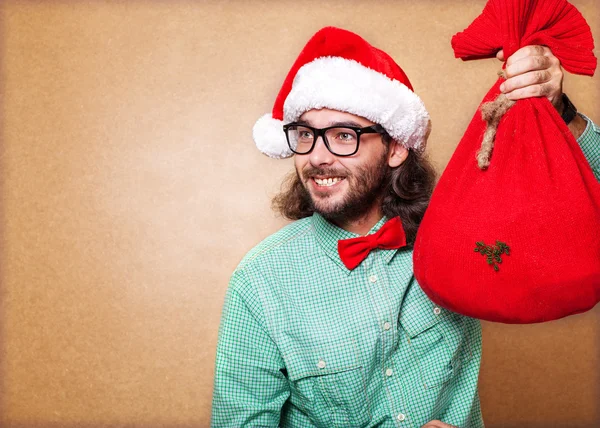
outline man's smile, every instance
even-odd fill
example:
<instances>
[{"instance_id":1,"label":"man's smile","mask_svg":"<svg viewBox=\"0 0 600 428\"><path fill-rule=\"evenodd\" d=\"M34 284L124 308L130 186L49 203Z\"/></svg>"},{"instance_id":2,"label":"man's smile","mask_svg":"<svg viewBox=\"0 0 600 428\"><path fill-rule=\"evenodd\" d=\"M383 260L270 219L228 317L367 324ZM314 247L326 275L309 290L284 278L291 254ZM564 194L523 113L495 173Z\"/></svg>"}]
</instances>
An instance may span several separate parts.
<instances>
[{"instance_id":1,"label":"man's smile","mask_svg":"<svg viewBox=\"0 0 600 428\"><path fill-rule=\"evenodd\" d=\"M313 181L320 187L330 187L335 185L345 179L344 177L312 177Z\"/></svg>"}]
</instances>

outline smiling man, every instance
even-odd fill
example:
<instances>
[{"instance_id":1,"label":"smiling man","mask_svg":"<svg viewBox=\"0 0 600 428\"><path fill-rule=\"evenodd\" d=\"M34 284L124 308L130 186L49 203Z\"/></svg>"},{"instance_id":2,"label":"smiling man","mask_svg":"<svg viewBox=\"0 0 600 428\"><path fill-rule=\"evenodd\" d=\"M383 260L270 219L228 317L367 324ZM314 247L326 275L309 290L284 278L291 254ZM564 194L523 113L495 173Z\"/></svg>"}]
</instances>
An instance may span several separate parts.
<instances>
[{"instance_id":1,"label":"smiling man","mask_svg":"<svg viewBox=\"0 0 600 428\"><path fill-rule=\"evenodd\" d=\"M232 276L223 311L217 351L212 421L213 427L271 426L308 427L483 427L477 388L481 354L481 331L479 322L438 307L423 293L412 274L412 246L435 182L434 172L423 153L430 128L427 111L402 70L389 56L349 31L328 27L315 34L304 48L284 82L271 115L261 118L254 127L254 138L260 150L275 158L294 156L295 170L274 202L274 207L293 222L259 244L244 258ZM562 103L562 70L547 48L523 48L508 60L505 91L510 98L546 95L566 117L573 114ZM600 132L578 115L571 125L581 144L590 159L600 160Z\"/></svg>"},{"instance_id":2,"label":"smiling man","mask_svg":"<svg viewBox=\"0 0 600 428\"><path fill-rule=\"evenodd\" d=\"M318 110L313 109L303 114L298 122L283 126L290 144L296 154L295 165L297 173L291 177L300 181L296 186L300 194L282 194L276 201L284 211L288 197L291 204L299 198L311 211L316 212L329 221L348 231L361 235L367 233L370 228L382 218L382 200L386 174L403 163L408 155L408 149L387 137L385 129L364 118L348 113L323 108ZM301 213L296 213L292 211L283 213L289 218L299 218L306 217ZM315 145L316 139L322 138L323 144ZM386 138L389 144L381 144L382 138ZM429 167L429 178L434 177Z\"/></svg>"}]
</instances>

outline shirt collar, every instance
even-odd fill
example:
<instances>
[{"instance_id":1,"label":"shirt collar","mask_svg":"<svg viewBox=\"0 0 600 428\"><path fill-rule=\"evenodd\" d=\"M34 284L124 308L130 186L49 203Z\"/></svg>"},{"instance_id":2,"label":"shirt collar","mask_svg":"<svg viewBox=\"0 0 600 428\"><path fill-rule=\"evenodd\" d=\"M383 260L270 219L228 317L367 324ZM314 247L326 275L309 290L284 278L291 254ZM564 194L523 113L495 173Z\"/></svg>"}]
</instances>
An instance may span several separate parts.
<instances>
[{"instance_id":1,"label":"shirt collar","mask_svg":"<svg viewBox=\"0 0 600 428\"><path fill-rule=\"evenodd\" d=\"M351 272L340 259L338 251L338 240L353 238L360 236L360 235L347 231L339 227L328 221L319 214L315 212L312 217L312 223L315 233L317 242L329 258L348 274ZM384 250L380 250L386 263L389 263L398 249ZM367 234L372 234L379 230L381 227L389 218L383 216L371 229Z\"/></svg>"}]
</instances>

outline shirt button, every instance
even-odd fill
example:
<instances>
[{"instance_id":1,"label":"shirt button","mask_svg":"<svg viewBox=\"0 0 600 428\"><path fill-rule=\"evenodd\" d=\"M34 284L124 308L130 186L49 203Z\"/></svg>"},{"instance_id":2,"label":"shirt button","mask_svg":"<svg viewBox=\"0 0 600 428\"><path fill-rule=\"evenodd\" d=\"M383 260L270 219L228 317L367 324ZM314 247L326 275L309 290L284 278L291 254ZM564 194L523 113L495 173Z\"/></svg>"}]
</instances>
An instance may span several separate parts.
<instances>
[{"instance_id":1,"label":"shirt button","mask_svg":"<svg viewBox=\"0 0 600 428\"><path fill-rule=\"evenodd\" d=\"M392 376L393 372L394 371L390 368L388 368L385 373L388 377Z\"/></svg>"},{"instance_id":2,"label":"shirt button","mask_svg":"<svg viewBox=\"0 0 600 428\"><path fill-rule=\"evenodd\" d=\"M317 364L317 367L320 369L322 369L326 367L326 362L323 360L319 360Z\"/></svg>"},{"instance_id":3,"label":"shirt button","mask_svg":"<svg viewBox=\"0 0 600 428\"><path fill-rule=\"evenodd\" d=\"M391 323L389 322L385 322L383 325L384 330L390 330L391 326Z\"/></svg>"},{"instance_id":4,"label":"shirt button","mask_svg":"<svg viewBox=\"0 0 600 428\"><path fill-rule=\"evenodd\" d=\"M377 277L376 275L372 275L369 277L369 281L372 283L375 283L377 281Z\"/></svg>"},{"instance_id":5,"label":"shirt button","mask_svg":"<svg viewBox=\"0 0 600 428\"><path fill-rule=\"evenodd\" d=\"M433 311L435 315L439 315L441 313L441 309L439 307L435 307Z\"/></svg>"},{"instance_id":6,"label":"shirt button","mask_svg":"<svg viewBox=\"0 0 600 428\"><path fill-rule=\"evenodd\" d=\"M401 413L397 415L397 420L402 421L404 421L406 419L406 415L405 415Z\"/></svg>"}]
</instances>

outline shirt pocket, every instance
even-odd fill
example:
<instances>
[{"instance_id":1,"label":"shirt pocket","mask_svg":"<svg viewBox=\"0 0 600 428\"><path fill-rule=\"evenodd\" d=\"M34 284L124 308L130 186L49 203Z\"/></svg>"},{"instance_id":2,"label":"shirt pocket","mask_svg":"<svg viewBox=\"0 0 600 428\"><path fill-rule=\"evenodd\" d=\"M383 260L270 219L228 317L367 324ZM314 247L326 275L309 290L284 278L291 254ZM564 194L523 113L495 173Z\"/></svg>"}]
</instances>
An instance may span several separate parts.
<instances>
[{"instance_id":1,"label":"shirt pocket","mask_svg":"<svg viewBox=\"0 0 600 428\"><path fill-rule=\"evenodd\" d=\"M371 418L367 393L365 370L360 361L357 344L354 340L325 345L316 349L297 349L287 354L284 358L291 386L291 403L306 412L317 426L332 427L362 426L368 424Z\"/></svg>"},{"instance_id":2,"label":"shirt pocket","mask_svg":"<svg viewBox=\"0 0 600 428\"><path fill-rule=\"evenodd\" d=\"M403 304L400 317L400 323L407 337L409 352L414 358L414 366L418 367L420 380L425 389L439 388L447 383L472 356L472 350L467 333L467 318L437 306L431 301L419 287L413 287Z\"/></svg>"}]
</instances>

